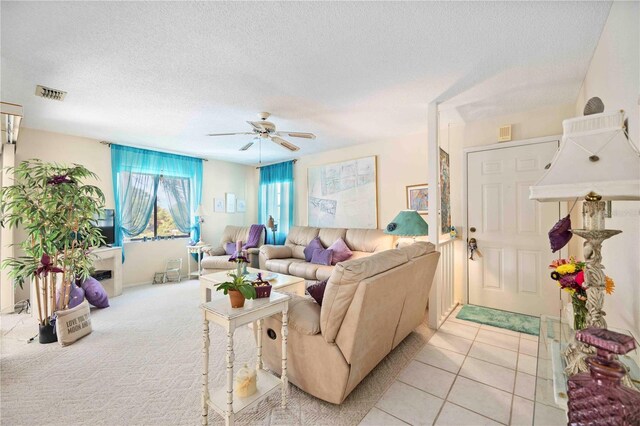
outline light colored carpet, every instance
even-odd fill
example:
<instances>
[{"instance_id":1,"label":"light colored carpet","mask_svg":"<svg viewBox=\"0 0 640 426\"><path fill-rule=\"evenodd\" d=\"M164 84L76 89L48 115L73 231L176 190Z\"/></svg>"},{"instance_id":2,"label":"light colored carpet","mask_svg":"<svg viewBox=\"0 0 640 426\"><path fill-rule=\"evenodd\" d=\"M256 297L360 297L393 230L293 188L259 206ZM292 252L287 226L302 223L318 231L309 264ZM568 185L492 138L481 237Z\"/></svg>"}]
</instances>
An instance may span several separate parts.
<instances>
[{"instance_id":1,"label":"light colored carpet","mask_svg":"<svg viewBox=\"0 0 640 426\"><path fill-rule=\"evenodd\" d=\"M0 351L0 424L6 425L196 425L200 422L201 372L201 313L198 307L199 289L197 280L176 284L150 285L126 289L123 295L111 300L111 308L91 311L93 333L65 349L57 344L42 345L36 342L27 345L26 340L37 332L37 323L27 315L4 315L0 318L2 331ZM278 406L279 396L274 395L237 419L237 424L276 425L357 425L414 355L426 342L433 332L423 324L378 365L374 370L354 391L342 405L337 406L317 399L291 385L289 407L284 410ZM210 388L224 384L224 334L222 328L211 324ZM250 330L245 327L235 333L236 365L255 364L254 342ZM210 410L210 424L222 424L222 418Z\"/></svg>"}]
</instances>

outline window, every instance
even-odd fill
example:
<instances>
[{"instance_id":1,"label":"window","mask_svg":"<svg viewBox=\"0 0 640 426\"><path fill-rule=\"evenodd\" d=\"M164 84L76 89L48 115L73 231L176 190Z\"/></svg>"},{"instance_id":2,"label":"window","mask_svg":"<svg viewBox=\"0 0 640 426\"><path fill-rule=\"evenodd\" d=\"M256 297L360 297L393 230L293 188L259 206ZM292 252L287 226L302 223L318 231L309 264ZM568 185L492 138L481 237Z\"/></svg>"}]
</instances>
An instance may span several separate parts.
<instances>
[{"instance_id":1,"label":"window","mask_svg":"<svg viewBox=\"0 0 640 426\"><path fill-rule=\"evenodd\" d=\"M153 204L153 208L147 224L143 231L139 234L128 239L134 241L146 239L183 238L189 237L188 232L182 232L179 228L174 218L174 214L184 214L188 215L190 203L189 196L190 192L189 189L190 182L188 178L174 177L164 176L160 175L155 177L158 181L156 196ZM141 178L148 178L148 175L143 177L139 176Z\"/></svg>"}]
</instances>

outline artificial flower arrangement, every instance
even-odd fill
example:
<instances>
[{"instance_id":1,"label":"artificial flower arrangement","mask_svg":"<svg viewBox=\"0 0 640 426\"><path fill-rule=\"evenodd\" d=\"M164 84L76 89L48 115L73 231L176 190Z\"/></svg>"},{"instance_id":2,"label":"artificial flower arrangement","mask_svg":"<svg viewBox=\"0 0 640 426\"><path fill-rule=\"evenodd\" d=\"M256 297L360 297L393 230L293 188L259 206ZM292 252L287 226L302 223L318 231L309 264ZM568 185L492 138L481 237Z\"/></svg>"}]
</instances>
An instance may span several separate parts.
<instances>
[{"instance_id":1,"label":"artificial flower arrangement","mask_svg":"<svg viewBox=\"0 0 640 426\"><path fill-rule=\"evenodd\" d=\"M571 295L574 317L574 330L580 330L586 327L587 310L586 306L587 296L587 286L585 282L584 270L586 263L581 261L577 261L573 256L568 259L560 259L556 260L549 265L549 268L554 270L551 274L551 278L558 282L560 287ZM613 281L608 275L605 279L606 285L605 290L607 294L612 294L615 286Z\"/></svg>"}]
</instances>

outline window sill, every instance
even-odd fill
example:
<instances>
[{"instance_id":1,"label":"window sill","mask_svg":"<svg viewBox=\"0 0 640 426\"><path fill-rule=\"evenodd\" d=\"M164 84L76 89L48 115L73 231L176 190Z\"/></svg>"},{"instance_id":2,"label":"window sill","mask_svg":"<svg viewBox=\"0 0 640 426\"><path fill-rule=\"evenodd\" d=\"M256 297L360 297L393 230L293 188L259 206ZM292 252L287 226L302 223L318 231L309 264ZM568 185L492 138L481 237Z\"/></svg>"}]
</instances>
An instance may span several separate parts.
<instances>
[{"instance_id":1,"label":"window sill","mask_svg":"<svg viewBox=\"0 0 640 426\"><path fill-rule=\"evenodd\" d=\"M124 241L124 244L144 244L161 242L165 242L178 241L187 242L190 240L190 236L180 236L178 237L162 239L147 239L146 241L142 239L136 239L132 240Z\"/></svg>"}]
</instances>

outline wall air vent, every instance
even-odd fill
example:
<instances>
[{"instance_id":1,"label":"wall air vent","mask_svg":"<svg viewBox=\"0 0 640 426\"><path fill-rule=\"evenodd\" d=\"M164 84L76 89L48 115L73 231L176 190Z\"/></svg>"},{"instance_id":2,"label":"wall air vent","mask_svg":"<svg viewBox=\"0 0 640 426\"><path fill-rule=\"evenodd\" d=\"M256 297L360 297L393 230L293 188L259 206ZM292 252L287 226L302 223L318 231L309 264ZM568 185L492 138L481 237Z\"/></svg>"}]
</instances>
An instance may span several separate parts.
<instances>
[{"instance_id":1,"label":"wall air vent","mask_svg":"<svg viewBox=\"0 0 640 426\"><path fill-rule=\"evenodd\" d=\"M499 129L498 142L502 142L511 141L512 137L512 126L510 125L504 125L506 126L501 126Z\"/></svg>"},{"instance_id":2,"label":"wall air vent","mask_svg":"<svg viewBox=\"0 0 640 426\"><path fill-rule=\"evenodd\" d=\"M47 99L63 101L67 93L67 92L60 90L38 85L36 87L35 95Z\"/></svg>"}]
</instances>

